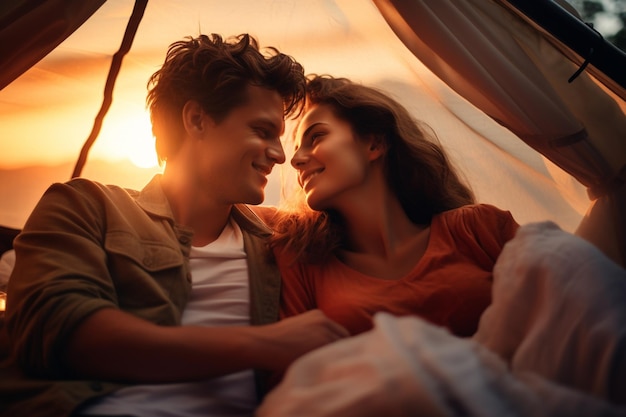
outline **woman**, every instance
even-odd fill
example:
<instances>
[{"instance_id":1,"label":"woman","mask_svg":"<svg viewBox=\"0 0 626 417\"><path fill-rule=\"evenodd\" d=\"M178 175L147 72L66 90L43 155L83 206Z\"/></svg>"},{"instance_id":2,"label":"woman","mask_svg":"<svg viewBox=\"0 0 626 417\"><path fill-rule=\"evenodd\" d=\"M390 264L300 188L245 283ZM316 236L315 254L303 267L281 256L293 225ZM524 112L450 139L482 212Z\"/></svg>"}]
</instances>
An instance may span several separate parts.
<instances>
[{"instance_id":1,"label":"woman","mask_svg":"<svg viewBox=\"0 0 626 417\"><path fill-rule=\"evenodd\" d=\"M276 232L272 243L283 277L282 316L286 317L318 308L356 335L372 328L371 318L376 312L385 311L397 315L418 315L461 336L470 336L475 332L481 314L490 302L492 268L504 244L513 237L518 226L510 213L488 205L475 204L473 193L453 168L443 149L409 113L404 107L382 92L344 79L327 76L311 76L307 85L307 102L295 133L295 153L291 161L298 174L300 203L287 210L279 210L272 222Z\"/></svg>"}]
</instances>

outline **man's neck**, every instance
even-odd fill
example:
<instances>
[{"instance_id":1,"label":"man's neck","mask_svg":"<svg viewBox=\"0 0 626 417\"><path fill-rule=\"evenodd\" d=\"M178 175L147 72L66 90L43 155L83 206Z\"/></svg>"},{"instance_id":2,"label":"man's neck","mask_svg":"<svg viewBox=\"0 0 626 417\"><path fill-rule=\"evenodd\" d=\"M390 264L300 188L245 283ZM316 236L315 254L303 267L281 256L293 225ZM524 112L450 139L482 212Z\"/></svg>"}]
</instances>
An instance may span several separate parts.
<instances>
[{"instance_id":1,"label":"man's neck","mask_svg":"<svg viewBox=\"0 0 626 417\"><path fill-rule=\"evenodd\" d=\"M207 193L194 188L193 183L164 172L162 179L162 186L171 208L175 221L179 224L193 229L194 234L192 246L203 246L217 239L220 235L229 220L233 204L225 204L220 202Z\"/></svg>"}]
</instances>

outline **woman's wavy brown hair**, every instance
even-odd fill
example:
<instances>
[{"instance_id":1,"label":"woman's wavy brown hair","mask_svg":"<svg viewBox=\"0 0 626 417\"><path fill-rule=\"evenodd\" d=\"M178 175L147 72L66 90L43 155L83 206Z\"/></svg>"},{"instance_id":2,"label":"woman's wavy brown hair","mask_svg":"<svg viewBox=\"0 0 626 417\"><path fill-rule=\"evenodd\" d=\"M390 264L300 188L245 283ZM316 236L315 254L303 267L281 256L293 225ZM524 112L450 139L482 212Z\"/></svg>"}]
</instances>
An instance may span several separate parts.
<instances>
[{"instance_id":1,"label":"woman's wavy brown hair","mask_svg":"<svg viewBox=\"0 0 626 417\"><path fill-rule=\"evenodd\" d=\"M388 184L398 198L408 217L416 224L429 225L433 215L476 202L472 190L461 179L435 136L425 124L414 119L406 108L386 94L374 88L365 86L343 78L335 78L325 75L311 75L307 81L306 108L313 105L328 105L337 117L350 123L356 138L375 137L383 143L386 150L383 163ZM298 193L298 202L278 211L272 224L275 230L271 245L276 248L287 250L299 260L307 262L321 262L342 245L343 227L340 217L331 211L313 211L303 202L302 193Z\"/></svg>"},{"instance_id":2,"label":"woman's wavy brown hair","mask_svg":"<svg viewBox=\"0 0 626 417\"><path fill-rule=\"evenodd\" d=\"M156 150L161 162L174 155L179 148L183 130L182 117L182 108L188 100L197 100L206 112L218 123L224 119L232 109L245 103L247 99L246 90L249 85L264 87L278 92L283 99L285 116L293 114L299 110L304 99L306 80L303 67L291 57L281 53L273 47L267 47L262 54L256 39L247 34L244 34L224 40L219 34L201 35L195 38L189 37L170 45L164 63L160 69L152 75L148 82L147 104L150 110L153 133L156 139Z\"/></svg>"}]
</instances>

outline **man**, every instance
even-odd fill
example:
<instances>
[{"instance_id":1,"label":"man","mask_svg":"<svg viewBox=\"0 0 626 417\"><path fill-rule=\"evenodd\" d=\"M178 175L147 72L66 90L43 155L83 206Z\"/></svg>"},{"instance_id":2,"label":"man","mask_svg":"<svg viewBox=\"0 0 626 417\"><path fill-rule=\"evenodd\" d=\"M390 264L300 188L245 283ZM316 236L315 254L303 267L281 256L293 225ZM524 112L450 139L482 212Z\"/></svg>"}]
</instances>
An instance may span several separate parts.
<instances>
[{"instance_id":1,"label":"man","mask_svg":"<svg viewBox=\"0 0 626 417\"><path fill-rule=\"evenodd\" d=\"M347 335L346 331L317 311L277 323L280 277L266 255L265 239L271 232L243 203L258 204L263 201L265 184L274 164L285 161L279 137L284 129L284 117L298 110L306 82L301 65L272 48L267 56L260 52L256 41L247 35L225 40L216 34L172 43L163 66L150 78L148 100L159 159L166 162L165 169L139 193L82 179L50 186L15 242L16 262L9 284L3 349L9 351L0 376L0 408L2 415L43 416L113 415L140 416L250 416L263 392L250 369L281 371L302 354Z\"/></svg>"}]
</instances>

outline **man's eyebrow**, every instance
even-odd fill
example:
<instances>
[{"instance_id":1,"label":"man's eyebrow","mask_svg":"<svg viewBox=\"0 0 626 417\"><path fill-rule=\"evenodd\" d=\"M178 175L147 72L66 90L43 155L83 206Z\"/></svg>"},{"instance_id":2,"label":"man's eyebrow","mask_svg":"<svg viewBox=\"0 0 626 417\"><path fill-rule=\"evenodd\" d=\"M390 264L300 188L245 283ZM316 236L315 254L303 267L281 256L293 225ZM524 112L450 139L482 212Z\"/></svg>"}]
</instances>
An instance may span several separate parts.
<instances>
[{"instance_id":1,"label":"man's eyebrow","mask_svg":"<svg viewBox=\"0 0 626 417\"><path fill-rule=\"evenodd\" d=\"M260 117L256 119L254 119L249 123L252 125L260 125L258 124L265 125L266 127L270 127L275 129L279 129L279 125L274 122L271 118L267 117Z\"/></svg>"},{"instance_id":2,"label":"man's eyebrow","mask_svg":"<svg viewBox=\"0 0 626 417\"><path fill-rule=\"evenodd\" d=\"M277 132L282 135L284 131L284 123L277 124L272 118L266 117L261 117L251 121L250 124L253 127L261 126L267 128L269 128Z\"/></svg>"}]
</instances>

